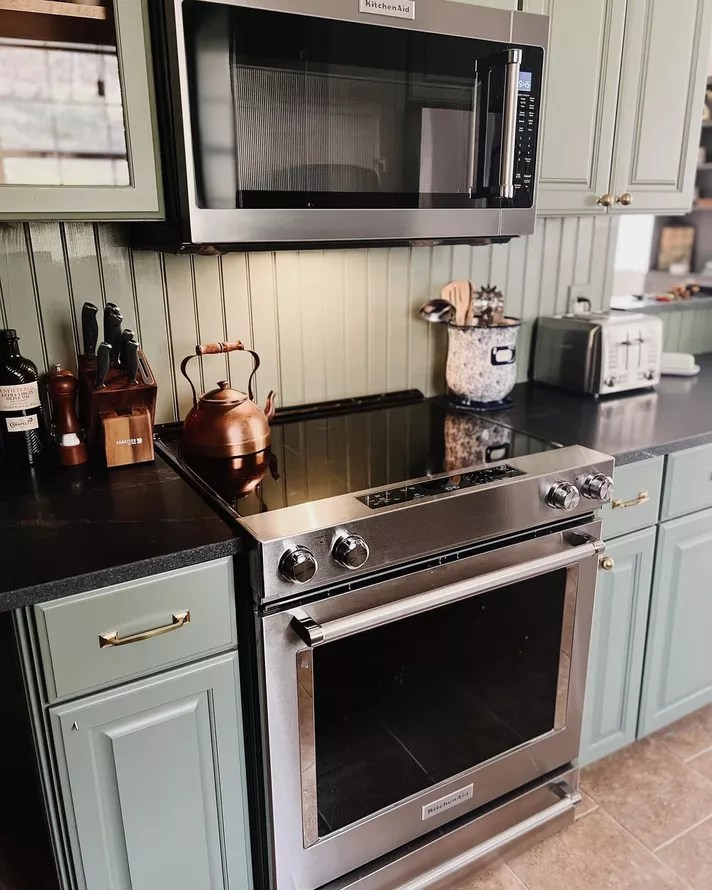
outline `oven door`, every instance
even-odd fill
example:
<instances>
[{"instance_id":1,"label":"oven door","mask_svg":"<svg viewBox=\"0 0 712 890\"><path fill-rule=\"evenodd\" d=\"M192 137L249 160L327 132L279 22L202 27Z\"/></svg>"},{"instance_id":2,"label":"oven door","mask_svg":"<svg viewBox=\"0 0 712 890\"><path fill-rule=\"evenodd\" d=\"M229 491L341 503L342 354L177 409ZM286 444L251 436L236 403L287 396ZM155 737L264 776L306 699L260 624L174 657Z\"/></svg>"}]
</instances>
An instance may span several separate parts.
<instances>
[{"instance_id":1,"label":"oven door","mask_svg":"<svg viewBox=\"0 0 712 890\"><path fill-rule=\"evenodd\" d=\"M174 31L177 44L186 169L186 187L192 241L218 244L254 242L473 238L500 235L503 209L526 211L527 231L533 231L535 165L543 67L546 18L535 16L512 17L512 13L436 0L418 4L413 19L373 14L353 0L298 0L286 4L275 0L176 0Z\"/></svg>"},{"instance_id":2,"label":"oven door","mask_svg":"<svg viewBox=\"0 0 712 890\"><path fill-rule=\"evenodd\" d=\"M447 561L262 618L265 668L276 886L312 889L520 787L577 757L597 566L602 546L598 522L468 556L459 554Z\"/></svg>"}]
</instances>

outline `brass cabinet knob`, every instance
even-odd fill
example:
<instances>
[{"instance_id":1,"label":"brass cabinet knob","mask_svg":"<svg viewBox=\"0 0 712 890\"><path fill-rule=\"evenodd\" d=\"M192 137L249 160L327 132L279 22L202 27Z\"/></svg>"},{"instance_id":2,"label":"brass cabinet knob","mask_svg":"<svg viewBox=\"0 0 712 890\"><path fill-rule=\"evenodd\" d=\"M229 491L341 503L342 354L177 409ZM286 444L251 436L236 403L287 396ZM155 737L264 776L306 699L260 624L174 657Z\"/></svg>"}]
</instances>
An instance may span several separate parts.
<instances>
[{"instance_id":1,"label":"brass cabinet knob","mask_svg":"<svg viewBox=\"0 0 712 890\"><path fill-rule=\"evenodd\" d=\"M612 571L615 566L614 561L610 556L605 556L600 559L599 564L601 569L605 571Z\"/></svg>"},{"instance_id":2,"label":"brass cabinet knob","mask_svg":"<svg viewBox=\"0 0 712 890\"><path fill-rule=\"evenodd\" d=\"M609 207L613 205L615 199L612 194L607 193L600 196L597 200L597 204L605 207Z\"/></svg>"},{"instance_id":3,"label":"brass cabinet knob","mask_svg":"<svg viewBox=\"0 0 712 890\"><path fill-rule=\"evenodd\" d=\"M625 192L615 199L617 203L623 206L629 206L633 201L633 197L630 192Z\"/></svg>"}]
</instances>

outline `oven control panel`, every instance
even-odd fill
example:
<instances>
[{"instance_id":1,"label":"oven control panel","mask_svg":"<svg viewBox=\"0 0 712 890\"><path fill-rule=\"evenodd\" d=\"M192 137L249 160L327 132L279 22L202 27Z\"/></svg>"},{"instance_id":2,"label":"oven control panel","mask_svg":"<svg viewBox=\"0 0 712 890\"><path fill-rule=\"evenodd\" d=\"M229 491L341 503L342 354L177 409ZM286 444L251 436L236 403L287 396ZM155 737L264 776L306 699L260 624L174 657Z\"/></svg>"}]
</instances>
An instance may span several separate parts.
<instances>
[{"instance_id":1,"label":"oven control panel","mask_svg":"<svg viewBox=\"0 0 712 890\"><path fill-rule=\"evenodd\" d=\"M445 493L463 490L473 487L487 484L509 478L525 475L526 473L506 464L456 475L448 477L441 477L410 485L403 486L381 491L358 498L359 501L371 509L377 509L398 504L422 499Z\"/></svg>"}]
</instances>

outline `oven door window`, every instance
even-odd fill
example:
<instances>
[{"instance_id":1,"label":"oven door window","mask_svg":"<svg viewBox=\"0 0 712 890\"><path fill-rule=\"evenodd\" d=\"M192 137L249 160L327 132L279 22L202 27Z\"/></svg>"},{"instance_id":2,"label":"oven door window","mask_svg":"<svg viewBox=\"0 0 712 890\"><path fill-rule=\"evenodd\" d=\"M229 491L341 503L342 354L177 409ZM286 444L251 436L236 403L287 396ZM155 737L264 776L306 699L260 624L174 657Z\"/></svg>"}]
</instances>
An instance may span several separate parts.
<instances>
[{"instance_id":1,"label":"oven door window","mask_svg":"<svg viewBox=\"0 0 712 890\"><path fill-rule=\"evenodd\" d=\"M313 751L302 750L302 760L314 758L318 837L322 837L565 726L577 572L576 566L529 579L315 648L299 657L313 658L313 732L302 732L302 744L315 747ZM311 724L312 713L300 713L301 727Z\"/></svg>"},{"instance_id":2,"label":"oven door window","mask_svg":"<svg viewBox=\"0 0 712 890\"><path fill-rule=\"evenodd\" d=\"M543 50L525 48L517 98L517 140L512 197L503 200L500 183L507 46L501 43L253 9L187 0L184 6L197 193L200 205L206 208L453 208L531 206L535 143Z\"/></svg>"}]
</instances>

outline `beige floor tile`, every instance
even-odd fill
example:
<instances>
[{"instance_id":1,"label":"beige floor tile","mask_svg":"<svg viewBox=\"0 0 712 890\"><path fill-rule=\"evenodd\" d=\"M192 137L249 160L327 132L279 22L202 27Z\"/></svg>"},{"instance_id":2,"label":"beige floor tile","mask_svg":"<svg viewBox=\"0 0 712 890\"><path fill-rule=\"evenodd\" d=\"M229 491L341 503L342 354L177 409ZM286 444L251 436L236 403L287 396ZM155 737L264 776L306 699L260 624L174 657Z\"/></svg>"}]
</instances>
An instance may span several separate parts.
<instances>
[{"instance_id":1,"label":"beige floor tile","mask_svg":"<svg viewBox=\"0 0 712 890\"><path fill-rule=\"evenodd\" d=\"M587 815L596 810L598 806L595 801L593 801L591 797L582 792L582 800L576 809L576 819L579 819Z\"/></svg>"},{"instance_id":2,"label":"beige floor tile","mask_svg":"<svg viewBox=\"0 0 712 890\"><path fill-rule=\"evenodd\" d=\"M509 865L518 877L532 890L639 890L683 890L686 885L649 851L602 810L598 809L562 832L546 840L510 861Z\"/></svg>"},{"instance_id":3,"label":"beige floor tile","mask_svg":"<svg viewBox=\"0 0 712 890\"><path fill-rule=\"evenodd\" d=\"M465 882L458 884L456 890L524 890L525 886L506 864L500 864L477 874Z\"/></svg>"},{"instance_id":4,"label":"beige floor tile","mask_svg":"<svg viewBox=\"0 0 712 890\"><path fill-rule=\"evenodd\" d=\"M688 761L688 765L711 781L712 781L712 750Z\"/></svg>"},{"instance_id":5,"label":"beige floor tile","mask_svg":"<svg viewBox=\"0 0 712 890\"><path fill-rule=\"evenodd\" d=\"M712 886L712 818L682 836L657 852L658 857L668 864L673 871L686 880L694 890L709 890Z\"/></svg>"},{"instance_id":6,"label":"beige floor tile","mask_svg":"<svg viewBox=\"0 0 712 890\"><path fill-rule=\"evenodd\" d=\"M676 756L683 760L687 760L699 754L712 748L712 706L707 706L680 720L668 727L653 734L652 738L661 743Z\"/></svg>"},{"instance_id":7,"label":"beige floor tile","mask_svg":"<svg viewBox=\"0 0 712 890\"><path fill-rule=\"evenodd\" d=\"M624 827L651 849L656 848L712 814L712 783L670 754L666 748L651 739L645 739L583 770L581 788Z\"/></svg>"}]
</instances>

